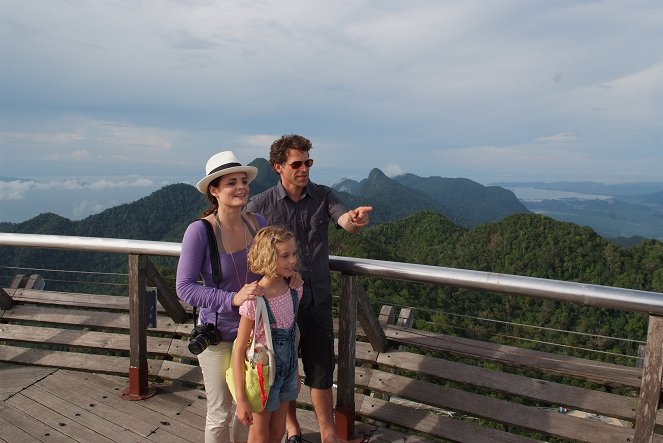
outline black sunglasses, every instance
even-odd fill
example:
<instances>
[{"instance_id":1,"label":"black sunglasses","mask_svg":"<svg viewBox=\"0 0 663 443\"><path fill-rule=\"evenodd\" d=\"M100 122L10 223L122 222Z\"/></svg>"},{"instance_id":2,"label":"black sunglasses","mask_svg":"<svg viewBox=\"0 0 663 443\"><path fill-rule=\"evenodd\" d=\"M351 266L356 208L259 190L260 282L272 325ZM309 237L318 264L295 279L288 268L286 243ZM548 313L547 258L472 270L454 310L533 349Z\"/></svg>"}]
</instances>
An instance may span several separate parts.
<instances>
[{"instance_id":1,"label":"black sunglasses","mask_svg":"<svg viewBox=\"0 0 663 443\"><path fill-rule=\"evenodd\" d=\"M310 169L313 164L314 160L312 159L308 159L304 161L295 161L291 163L284 163L294 169L299 169L303 165Z\"/></svg>"}]
</instances>

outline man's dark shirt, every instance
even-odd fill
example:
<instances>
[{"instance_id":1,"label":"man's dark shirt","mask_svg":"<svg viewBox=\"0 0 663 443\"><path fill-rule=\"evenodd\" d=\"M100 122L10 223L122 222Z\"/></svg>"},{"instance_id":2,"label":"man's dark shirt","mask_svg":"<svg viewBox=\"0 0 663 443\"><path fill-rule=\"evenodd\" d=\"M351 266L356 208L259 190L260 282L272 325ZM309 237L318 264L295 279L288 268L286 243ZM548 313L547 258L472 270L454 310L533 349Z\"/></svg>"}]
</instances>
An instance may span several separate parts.
<instances>
[{"instance_id":1,"label":"man's dark shirt","mask_svg":"<svg viewBox=\"0 0 663 443\"><path fill-rule=\"evenodd\" d=\"M294 233L298 244L300 264L299 271L305 282L310 284L312 294L308 293L306 283L304 289L304 293L301 303L305 305L318 303L331 305L331 279L329 266L328 226L331 219L335 222L347 211L330 187L315 184L309 181L299 202L295 203L289 198L285 189L280 181L277 185L251 198L246 207L246 211L255 212L264 216L268 225L284 225Z\"/></svg>"}]
</instances>

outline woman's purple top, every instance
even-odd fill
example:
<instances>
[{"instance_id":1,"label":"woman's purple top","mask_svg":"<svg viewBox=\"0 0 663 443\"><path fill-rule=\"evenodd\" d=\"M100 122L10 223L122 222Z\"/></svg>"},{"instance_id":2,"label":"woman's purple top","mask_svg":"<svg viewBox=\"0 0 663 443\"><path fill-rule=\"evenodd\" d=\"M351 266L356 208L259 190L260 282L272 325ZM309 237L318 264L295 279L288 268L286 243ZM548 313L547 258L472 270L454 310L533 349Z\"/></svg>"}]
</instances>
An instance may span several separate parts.
<instances>
[{"instance_id":1,"label":"woman's purple top","mask_svg":"<svg viewBox=\"0 0 663 443\"><path fill-rule=\"evenodd\" d=\"M238 307L232 306L232 297L246 284L257 280L261 277L248 271L247 260L247 250L242 250L232 254L221 254L221 276L220 289L216 288L213 280L208 241L207 231L202 221L198 220L191 223L185 231L182 242L176 277L176 291L179 297L190 305L199 307L199 324L208 323L216 324L221 334L223 341L232 341L236 338L240 317ZM255 213L260 227L264 227L266 222L263 216ZM202 276L203 286L198 282ZM219 313L217 322L215 313Z\"/></svg>"}]
</instances>

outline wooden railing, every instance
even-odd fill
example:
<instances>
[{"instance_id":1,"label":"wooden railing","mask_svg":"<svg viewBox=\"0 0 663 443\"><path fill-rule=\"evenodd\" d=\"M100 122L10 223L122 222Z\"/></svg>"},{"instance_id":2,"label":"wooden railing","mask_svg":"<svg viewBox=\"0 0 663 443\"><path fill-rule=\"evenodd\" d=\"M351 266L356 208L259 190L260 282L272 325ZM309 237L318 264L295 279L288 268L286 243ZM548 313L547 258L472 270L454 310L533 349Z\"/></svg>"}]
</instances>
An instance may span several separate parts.
<instances>
[{"instance_id":1,"label":"wooden railing","mask_svg":"<svg viewBox=\"0 0 663 443\"><path fill-rule=\"evenodd\" d=\"M378 420L434 438L462 441L529 441L533 438L553 438L575 441L612 441L634 442L663 441L656 428L663 425L663 419L658 412L663 362L663 294L650 292L466 270L332 256L330 264L332 271L341 273L336 406L337 426L342 437L352 437L355 418ZM629 367L421 331L391 324L389 312L379 321L358 281L360 275L522 295L650 314L643 368ZM148 335L145 320L145 282L148 277L159 289L159 303L173 324L159 326L160 333L174 335L165 354L186 360L181 343L190 328L190 316L148 259L149 255L179 256L179 243L174 243L18 234L0 234L0 246L81 250L127 254L129 258L129 367L127 371L130 381L124 397L137 400L153 394L147 376L201 383L199 373L175 362L149 360L156 339ZM49 365L59 361L40 351L31 352L10 345L28 340L18 335L26 330L39 337L38 330L21 324L44 317L20 303L76 305L87 295L73 294L61 297L42 291L8 289L3 297L0 292L1 322L17 329L7 328L0 337L0 360ZM563 405L597 416L620 420L623 426L602 423L546 410L545 406ZM621 388L619 393L608 393L559 380L543 380L555 375ZM80 369L97 370L105 366L109 372L118 372L116 360L99 356L77 364ZM524 368L544 375L540 377L482 368L486 361L503 367ZM477 418L493 424L482 426L471 423ZM59 323L56 312L44 322ZM53 343L80 343L53 337ZM96 325L108 329L106 317ZM449 418L449 414L466 416L464 420ZM304 394L300 402L311 404ZM102 308L105 302L90 302ZM95 323L91 315L84 322ZM81 346L94 346L90 340Z\"/></svg>"}]
</instances>

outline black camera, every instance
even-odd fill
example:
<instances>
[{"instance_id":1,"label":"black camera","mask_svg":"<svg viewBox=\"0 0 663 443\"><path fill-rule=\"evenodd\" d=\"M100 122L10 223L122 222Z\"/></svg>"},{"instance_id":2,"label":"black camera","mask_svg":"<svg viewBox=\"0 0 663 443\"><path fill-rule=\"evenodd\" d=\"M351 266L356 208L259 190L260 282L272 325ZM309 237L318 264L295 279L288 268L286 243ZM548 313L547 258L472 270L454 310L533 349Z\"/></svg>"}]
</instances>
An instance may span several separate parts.
<instances>
[{"instance_id":1,"label":"black camera","mask_svg":"<svg viewBox=\"0 0 663 443\"><path fill-rule=\"evenodd\" d=\"M190 340L188 344L188 349L192 354L197 355L201 353L210 345L215 345L221 342L222 338L220 332L214 324L209 323L205 323L193 327L190 336Z\"/></svg>"}]
</instances>

